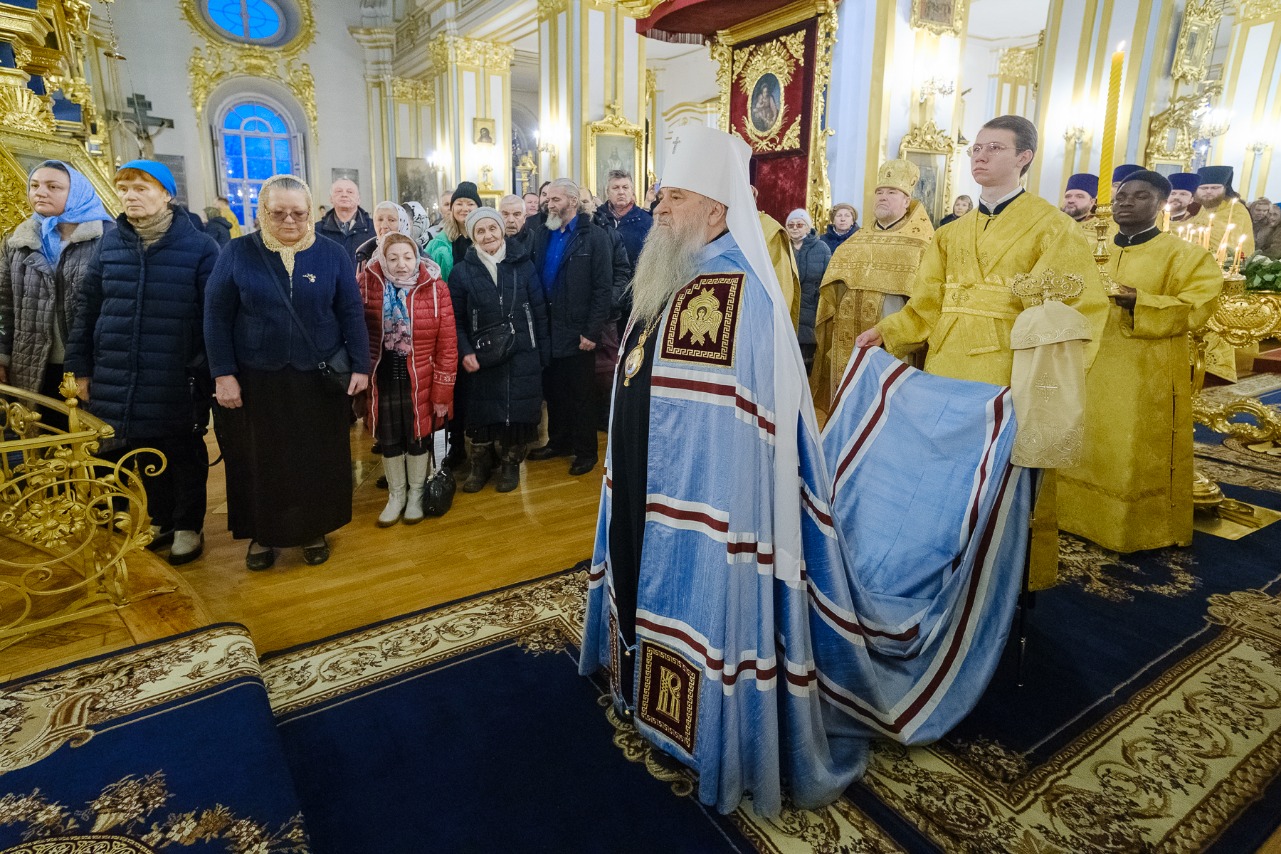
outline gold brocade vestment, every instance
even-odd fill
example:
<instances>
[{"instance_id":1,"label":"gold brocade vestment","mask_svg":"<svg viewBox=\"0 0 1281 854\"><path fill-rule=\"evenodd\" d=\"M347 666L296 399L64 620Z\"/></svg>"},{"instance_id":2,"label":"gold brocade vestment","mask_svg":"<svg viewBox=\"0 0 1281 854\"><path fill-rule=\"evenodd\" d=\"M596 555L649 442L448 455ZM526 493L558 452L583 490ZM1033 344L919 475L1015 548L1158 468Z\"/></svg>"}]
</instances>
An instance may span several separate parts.
<instances>
[{"instance_id":1,"label":"gold brocade vestment","mask_svg":"<svg viewBox=\"0 0 1281 854\"><path fill-rule=\"evenodd\" d=\"M784 298L789 307L789 313L795 330L799 327L800 297L800 286L799 273L790 239L784 227L771 217L763 212L758 212L762 230L770 257Z\"/></svg>"},{"instance_id":2,"label":"gold brocade vestment","mask_svg":"<svg viewBox=\"0 0 1281 854\"><path fill-rule=\"evenodd\" d=\"M1253 255L1255 247L1254 240L1254 226L1247 206L1239 201L1235 204L1228 200L1212 211L1203 206L1192 218L1171 226L1172 230L1177 231L1177 225L1188 225L1194 228L1209 227L1208 249L1214 256L1227 233L1227 253L1224 263L1230 263L1233 255L1237 250L1239 238L1245 236L1245 240L1241 245L1247 259ZM1229 224L1234 225L1229 233L1227 228ZM1215 215L1212 222L1209 218L1211 214Z\"/></svg>"},{"instance_id":3,"label":"gold brocade vestment","mask_svg":"<svg viewBox=\"0 0 1281 854\"><path fill-rule=\"evenodd\" d=\"M1113 247L1107 270L1114 280L1139 291L1134 312L1112 305L1097 357L1087 377L1084 464L1059 472L1059 527L1119 553L1192 543L1193 530L1193 449L1188 332L1207 321L1223 283L1221 271L1209 253L1166 232L1134 247Z\"/></svg>"},{"instance_id":4,"label":"gold brocade vestment","mask_svg":"<svg viewBox=\"0 0 1281 854\"><path fill-rule=\"evenodd\" d=\"M1026 286L1039 281L1052 290L1064 282L1081 284L1080 294L1062 301L1085 316L1094 337L1085 344L1084 360L1087 371L1098 347L1109 305L1079 224L1045 200L1024 191L995 216L973 210L939 231L925 252L906 307L876 324L889 351L899 357L926 341L929 345L924 370L938 375L1009 386L1014 359L1009 335L1020 312L1040 299L1014 293L1016 276ZM1030 587L1035 590L1053 585L1057 575L1058 540L1054 512L1055 481L1052 470L1046 472L1034 512Z\"/></svg>"},{"instance_id":5,"label":"gold brocade vestment","mask_svg":"<svg viewBox=\"0 0 1281 854\"><path fill-rule=\"evenodd\" d=\"M826 419L830 405L853 352L855 337L881 320L886 295L910 296L913 280L922 257L934 234L934 229L923 206L914 199L902 220L884 231L871 225L857 231L835 250L821 284L815 323L816 350L810 383L816 409L821 423Z\"/></svg>"}]
</instances>

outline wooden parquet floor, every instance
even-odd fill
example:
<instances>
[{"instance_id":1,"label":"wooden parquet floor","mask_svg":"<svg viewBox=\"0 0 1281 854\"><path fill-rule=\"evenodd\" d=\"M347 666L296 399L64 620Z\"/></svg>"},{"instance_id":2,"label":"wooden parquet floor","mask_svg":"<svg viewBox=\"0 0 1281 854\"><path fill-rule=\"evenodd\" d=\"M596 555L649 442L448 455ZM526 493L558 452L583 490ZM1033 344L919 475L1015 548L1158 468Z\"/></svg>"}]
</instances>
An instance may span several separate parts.
<instances>
[{"instance_id":1,"label":"wooden parquet floor","mask_svg":"<svg viewBox=\"0 0 1281 854\"><path fill-rule=\"evenodd\" d=\"M393 617L565 569L591 555L603 468L576 479L567 475L569 458L524 463L520 489L507 495L494 492L492 483L475 495L458 494L448 515L412 526L375 527L388 493L374 485L382 467L370 450L371 438L358 426L353 429L352 444L356 483L352 522L329 538L333 557L320 567L306 566L298 549L280 551L274 569L251 573L243 563L248 542L233 540L226 527L224 466L211 468L203 557L175 570L161 558L139 556L130 561L131 589L144 590L173 585L178 592L143 599L118 612L86 618L36 635L0 652L0 680L10 679L215 622L238 622L248 627L260 653L283 649ZM218 448L210 435L211 460Z\"/></svg>"}]
</instances>

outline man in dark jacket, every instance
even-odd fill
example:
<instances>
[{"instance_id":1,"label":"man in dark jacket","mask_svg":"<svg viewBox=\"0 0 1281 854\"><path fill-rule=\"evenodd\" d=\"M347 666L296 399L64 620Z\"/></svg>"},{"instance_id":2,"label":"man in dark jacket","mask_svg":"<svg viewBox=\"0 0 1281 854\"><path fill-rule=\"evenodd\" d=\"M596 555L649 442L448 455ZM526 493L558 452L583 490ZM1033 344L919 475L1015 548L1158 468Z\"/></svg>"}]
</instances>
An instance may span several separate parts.
<instances>
[{"instance_id":1,"label":"man in dark jacket","mask_svg":"<svg viewBox=\"0 0 1281 854\"><path fill-rule=\"evenodd\" d=\"M611 170L608 175L606 195L607 204L598 209L595 215L594 222L604 228L614 230L626 249L628 262L632 269L637 264L644 242L653 224L652 215L635 204L634 185L631 174L623 170ZM627 294L625 282L615 295L615 314L619 317L620 335L630 313L630 298ZM630 282L630 268L627 277Z\"/></svg>"},{"instance_id":2,"label":"man in dark jacket","mask_svg":"<svg viewBox=\"0 0 1281 854\"><path fill-rule=\"evenodd\" d=\"M316 233L332 240L343 246L354 263L357 249L365 242L375 236L375 230L371 216L360 205L360 193L356 184L349 179L338 179L331 187L331 202L333 206L315 227Z\"/></svg>"},{"instance_id":3,"label":"man in dark jacket","mask_svg":"<svg viewBox=\"0 0 1281 854\"><path fill-rule=\"evenodd\" d=\"M571 476L590 472L597 463L597 443L593 405L594 350L600 342L612 303L615 273L613 243L608 233L592 223L588 214L576 214L581 190L569 179L557 179L547 189L547 220L533 229L533 260L545 290L551 334L551 361L544 374L543 387L548 407L549 443L530 452L529 459L536 460L572 455Z\"/></svg>"}]
</instances>

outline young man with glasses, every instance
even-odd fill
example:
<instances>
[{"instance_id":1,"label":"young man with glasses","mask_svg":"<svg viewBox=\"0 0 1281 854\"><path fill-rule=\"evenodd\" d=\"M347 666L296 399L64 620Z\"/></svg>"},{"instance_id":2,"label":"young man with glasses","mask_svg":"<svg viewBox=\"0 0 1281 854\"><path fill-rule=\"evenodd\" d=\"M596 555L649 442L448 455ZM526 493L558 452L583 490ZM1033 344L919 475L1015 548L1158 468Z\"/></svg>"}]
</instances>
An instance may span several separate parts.
<instances>
[{"instance_id":1,"label":"young man with glasses","mask_svg":"<svg viewBox=\"0 0 1281 854\"><path fill-rule=\"evenodd\" d=\"M1081 312L1093 333L1085 351L1085 366L1092 362L1108 313L1108 304L1087 242L1081 239L1079 225L1049 202L1024 190L1021 183L1035 156L1038 136L1033 124L1020 116L1002 116L985 123L969 152L973 177L982 188L977 214L960 219L937 232L918 269L908 304L856 338L855 347L884 345L895 356L905 355L923 343L929 344L924 369L933 374L1009 386L1014 358L1009 339L1021 310L1040 303L1043 289L1063 296L1061 301ZM1032 588L1052 584L1057 563L1057 537L1049 524L1054 516L1048 507L1038 504L1037 515L1046 524L1034 547ZM1052 502L1052 483L1048 478L1042 498Z\"/></svg>"}]
</instances>

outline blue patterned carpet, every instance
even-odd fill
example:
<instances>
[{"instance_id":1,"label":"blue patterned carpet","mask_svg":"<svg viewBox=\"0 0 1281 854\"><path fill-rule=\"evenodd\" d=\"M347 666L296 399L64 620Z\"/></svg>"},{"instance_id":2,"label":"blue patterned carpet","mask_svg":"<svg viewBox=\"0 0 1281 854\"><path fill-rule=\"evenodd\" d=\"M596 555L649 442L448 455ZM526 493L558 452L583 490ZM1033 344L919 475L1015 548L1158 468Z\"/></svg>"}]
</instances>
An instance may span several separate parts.
<instances>
[{"instance_id":1,"label":"blue patterned carpet","mask_svg":"<svg viewBox=\"0 0 1281 854\"><path fill-rule=\"evenodd\" d=\"M221 625L70 666L0 686L0 852L66 854L191 851L278 854L309 851L298 799L285 761L251 641L242 626Z\"/></svg>"}]
</instances>

